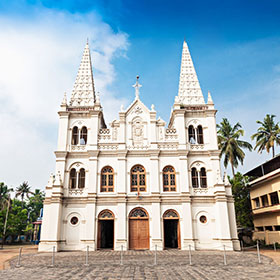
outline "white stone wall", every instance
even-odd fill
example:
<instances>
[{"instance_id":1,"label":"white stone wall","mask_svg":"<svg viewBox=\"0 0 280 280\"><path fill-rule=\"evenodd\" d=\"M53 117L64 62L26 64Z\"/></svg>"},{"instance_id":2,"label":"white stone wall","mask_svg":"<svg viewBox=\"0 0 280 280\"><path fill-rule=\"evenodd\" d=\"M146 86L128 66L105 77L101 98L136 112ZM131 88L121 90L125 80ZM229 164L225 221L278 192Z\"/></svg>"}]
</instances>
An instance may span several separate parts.
<instances>
[{"instance_id":1,"label":"white stone wall","mask_svg":"<svg viewBox=\"0 0 280 280\"><path fill-rule=\"evenodd\" d=\"M182 76L181 97L176 97L168 127L165 126L165 122L157 117L154 106L149 110L141 101L138 96L127 109L119 112L119 120L114 120L109 127L105 127L102 109L98 97L93 105L88 107L68 106L66 100L62 103L59 118L58 144L56 153L56 169L54 175L51 175L46 191L41 241L39 247L40 251L52 250L53 245L58 250L85 250L88 245L92 251L97 248L98 216L101 211L107 209L114 213L114 250L120 250L122 244L127 250L129 237L129 212L136 207L143 207L149 215L149 238L151 251L157 245L159 250L163 248L163 213L172 208L179 216L181 249L214 249L223 250L224 244L227 250L238 249L239 245L237 238L234 206L230 186L225 186L221 176L215 117L216 112L212 101L205 105L202 96L189 98L184 92L189 92L184 88L189 78ZM146 191L139 193L140 197L130 190L130 169L137 164L141 164L146 169ZM101 169L108 165L114 169L114 191L106 193L100 191ZM168 165L172 165L176 173L176 192L163 192L163 180L162 169ZM69 190L70 171L72 167L78 170L84 168L86 172L85 189ZM207 189L193 189L191 182L191 167L195 167L199 170L204 167L207 173ZM196 126L201 125L203 129L204 144L191 144L188 140L188 125ZM86 145L72 145L72 132L74 125L81 129L84 125L88 129ZM71 225L70 221L75 215L79 221L76 225ZM199 219L203 214L207 219L207 223L201 223ZM184 45L186 57L190 57L186 46ZM184 102L192 99L191 107ZM72 103L78 101L72 96ZM194 104L195 100L199 100L200 104Z\"/></svg>"}]
</instances>

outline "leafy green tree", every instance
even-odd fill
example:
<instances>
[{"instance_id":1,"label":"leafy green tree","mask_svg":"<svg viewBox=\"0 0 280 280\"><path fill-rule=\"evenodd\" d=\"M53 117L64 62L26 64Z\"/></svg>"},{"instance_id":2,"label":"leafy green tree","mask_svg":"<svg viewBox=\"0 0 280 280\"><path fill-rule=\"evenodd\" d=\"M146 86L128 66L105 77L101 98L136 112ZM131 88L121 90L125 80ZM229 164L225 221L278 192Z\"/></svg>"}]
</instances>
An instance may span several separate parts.
<instances>
[{"instance_id":1,"label":"leafy green tree","mask_svg":"<svg viewBox=\"0 0 280 280\"><path fill-rule=\"evenodd\" d=\"M5 221L7 208L6 210L4 210L0 211L0 229L2 229L0 232L1 237L5 239L8 235L12 236L12 240L14 240L16 236L23 234L24 234L24 230L26 229L28 222L28 211L27 209L22 207L22 202L16 199L13 199L10 211L8 216L6 233L4 237L3 236L3 229Z\"/></svg>"},{"instance_id":2,"label":"leafy green tree","mask_svg":"<svg viewBox=\"0 0 280 280\"><path fill-rule=\"evenodd\" d=\"M233 169L238 167L239 161L242 165L245 157L245 154L242 148L248 149L249 151L253 150L251 144L245 141L239 140L240 136L244 136L244 131L239 123L237 123L232 127L227 118L223 118L221 123L217 125L218 141L219 148L221 152L220 156L224 156L224 165L226 168L230 162L233 176L235 175L235 170Z\"/></svg>"},{"instance_id":3,"label":"leafy green tree","mask_svg":"<svg viewBox=\"0 0 280 280\"><path fill-rule=\"evenodd\" d=\"M27 206L29 212L30 220L31 221L33 222L36 221L40 214L41 207L42 209L43 207L43 203L45 196L44 192L40 191L39 189L35 189L35 191L32 196L28 199Z\"/></svg>"},{"instance_id":4,"label":"leafy green tree","mask_svg":"<svg viewBox=\"0 0 280 280\"><path fill-rule=\"evenodd\" d=\"M234 197L235 203L235 207L237 226L240 227L248 228L249 227L253 227L253 220L250 199L250 195L248 183L248 178L247 176L243 176L240 172L237 172L235 176L231 179L230 178L230 182L232 186L232 192Z\"/></svg>"},{"instance_id":5,"label":"leafy green tree","mask_svg":"<svg viewBox=\"0 0 280 280\"><path fill-rule=\"evenodd\" d=\"M263 150L266 150L268 154L270 150L272 147L272 157L276 156L275 155L275 145L279 145L280 143L280 131L279 122L275 123L274 121L275 115L271 115L267 114L263 121L264 122L259 121L255 121L262 126L258 127L257 133L256 133L251 136L252 140L256 139L256 144L254 148L255 149L259 148L258 149L259 154L260 152L261 154Z\"/></svg>"},{"instance_id":6,"label":"leafy green tree","mask_svg":"<svg viewBox=\"0 0 280 280\"><path fill-rule=\"evenodd\" d=\"M31 187L29 185L27 181L24 181L20 186L16 188L16 197L20 196L21 197L22 205L23 207L23 201L25 196L29 198L29 195L34 193L31 191Z\"/></svg>"}]
</instances>

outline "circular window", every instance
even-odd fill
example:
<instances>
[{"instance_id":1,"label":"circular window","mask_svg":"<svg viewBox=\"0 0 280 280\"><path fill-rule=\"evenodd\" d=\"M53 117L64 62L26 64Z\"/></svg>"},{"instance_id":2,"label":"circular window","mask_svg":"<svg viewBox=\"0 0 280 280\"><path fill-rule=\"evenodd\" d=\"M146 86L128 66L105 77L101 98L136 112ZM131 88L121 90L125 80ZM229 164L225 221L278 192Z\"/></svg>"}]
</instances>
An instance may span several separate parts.
<instances>
[{"instance_id":1,"label":"circular window","mask_svg":"<svg viewBox=\"0 0 280 280\"><path fill-rule=\"evenodd\" d=\"M201 223L205 224L207 221L206 215L205 217L204 215L199 217L201 218L199 219Z\"/></svg>"},{"instance_id":2,"label":"circular window","mask_svg":"<svg viewBox=\"0 0 280 280\"><path fill-rule=\"evenodd\" d=\"M70 221L70 222L72 225L76 225L78 222L79 221L77 217L72 217Z\"/></svg>"}]
</instances>

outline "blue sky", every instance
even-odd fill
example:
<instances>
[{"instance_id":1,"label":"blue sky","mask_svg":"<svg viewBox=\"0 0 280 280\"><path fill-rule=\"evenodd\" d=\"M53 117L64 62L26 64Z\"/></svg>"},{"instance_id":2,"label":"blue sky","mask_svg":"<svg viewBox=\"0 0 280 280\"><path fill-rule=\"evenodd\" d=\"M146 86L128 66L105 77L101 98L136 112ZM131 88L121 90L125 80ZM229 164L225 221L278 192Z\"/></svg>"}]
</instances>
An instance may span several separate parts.
<instances>
[{"instance_id":1,"label":"blue sky","mask_svg":"<svg viewBox=\"0 0 280 280\"><path fill-rule=\"evenodd\" d=\"M27 140L30 134L24 135L29 128L33 137L10 159L9 154L13 153L15 143L4 142L0 144L9 146L3 156L9 164L2 163L3 180L9 184L17 185L24 180L30 180L31 184L43 188L47 180L48 173L54 170L54 157L52 153L55 149L57 134L57 117L56 112L65 90L70 95L86 38L89 37L97 89L100 93L107 123L116 117L120 103L127 105L134 99L133 87L136 75L140 75L141 89L141 98L148 107L154 103L158 114L167 122L178 87L181 52L184 37L188 43L204 95L210 90L218 111L217 121L226 116L233 123L239 121L245 130L247 141L257 127L255 121L263 118L266 113L275 114L280 121L279 105L280 97L280 1L245 1L167 1L163 0L137 1L122 0L72 1L0 1L0 43L0 51L7 64L2 63L2 83L0 77L0 102L5 105L0 110L0 117L5 120L4 127L8 129L12 126L18 127ZM245 171L270 157L266 154L249 153L241 171ZM15 179L8 166L12 163L18 170L27 155L35 153L39 156L31 156L25 169ZM31 178L32 167L38 174L36 178ZM46 158L45 164L36 164L42 157ZM17 72L6 71L8 65ZM34 139L42 144L38 146L33 144Z\"/></svg>"}]
</instances>

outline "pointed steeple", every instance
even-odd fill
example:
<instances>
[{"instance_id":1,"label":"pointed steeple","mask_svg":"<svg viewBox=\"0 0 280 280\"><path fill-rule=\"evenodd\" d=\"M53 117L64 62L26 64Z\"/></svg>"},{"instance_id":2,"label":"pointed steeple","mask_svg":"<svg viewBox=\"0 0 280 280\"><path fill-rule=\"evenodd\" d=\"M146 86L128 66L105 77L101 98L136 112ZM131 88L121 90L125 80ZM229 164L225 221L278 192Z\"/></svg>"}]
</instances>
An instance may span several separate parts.
<instances>
[{"instance_id":1,"label":"pointed steeple","mask_svg":"<svg viewBox=\"0 0 280 280\"><path fill-rule=\"evenodd\" d=\"M76 79L74 85L70 102L70 106L93 106L95 102L96 97L95 96L94 80L93 79L92 66L89 46L88 41L87 41L83 54L81 62Z\"/></svg>"},{"instance_id":2,"label":"pointed steeple","mask_svg":"<svg viewBox=\"0 0 280 280\"><path fill-rule=\"evenodd\" d=\"M179 88L177 101L185 105L194 104L205 104L204 98L202 92L197 76L191 56L189 50L187 43L184 40L183 46L180 75Z\"/></svg>"}]
</instances>

